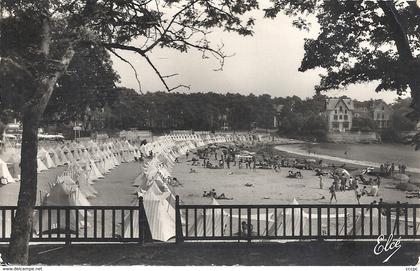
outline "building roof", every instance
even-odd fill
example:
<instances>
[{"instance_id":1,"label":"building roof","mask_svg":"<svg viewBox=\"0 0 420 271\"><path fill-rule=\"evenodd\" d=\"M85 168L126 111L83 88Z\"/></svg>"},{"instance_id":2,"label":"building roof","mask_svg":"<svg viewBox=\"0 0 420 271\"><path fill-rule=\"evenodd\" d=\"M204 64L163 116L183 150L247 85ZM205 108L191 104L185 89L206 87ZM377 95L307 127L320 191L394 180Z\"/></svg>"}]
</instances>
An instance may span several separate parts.
<instances>
[{"instance_id":1,"label":"building roof","mask_svg":"<svg viewBox=\"0 0 420 271\"><path fill-rule=\"evenodd\" d=\"M388 104L382 100L381 99L379 100L374 100L372 103L371 108L374 108L372 109L377 108L383 106L387 109L389 108Z\"/></svg>"},{"instance_id":2,"label":"building roof","mask_svg":"<svg viewBox=\"0 0 420 271\"><path fill-rule=\"evenodd\" d=\"M344 103L348 110L354 110L354 106L353 101L349 98L328 98L326 101L326 110L328 111L335 110L340 101L341 101Z\"/></svg>"}]
</instances>

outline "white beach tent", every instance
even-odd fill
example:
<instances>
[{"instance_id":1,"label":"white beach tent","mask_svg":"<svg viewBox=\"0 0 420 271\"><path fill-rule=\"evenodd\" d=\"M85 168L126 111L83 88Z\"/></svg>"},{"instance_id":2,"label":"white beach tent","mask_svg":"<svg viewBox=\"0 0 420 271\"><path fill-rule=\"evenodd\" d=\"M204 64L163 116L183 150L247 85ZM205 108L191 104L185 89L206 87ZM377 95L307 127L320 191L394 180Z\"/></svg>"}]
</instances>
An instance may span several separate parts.
<instances>
[{"instance_id":1,"label":"white beach tent","mask_svg":"<svg viewBox=\"0 0 420 271\"><path fill-rule=\"evenodd\" d=\"M302 209L298 208L287 208L285 213L286 219L286 224L283 223L283 215L279 215L277 218L278 223L277 224L277 232L282 235L285 231L286 236L300 236L300 228L304 229L306 224L308 223L308 216ZM273 224L269 231L269 235L274 235L275 231L274 224ZM291 204L294 205L300 205L295 198L294 198ZM302 212L302 224L300 219Z\"/></svg>"},{"instance_id":2,"label":"white beach tent","mask_svg":"<svg viewBox=\"0 0 420 271\"><path fill-rule=\"evenodd\" d=\"M60 158L57 153L54 149L55 148L51 148L48 150L48 154L49 153L51 158L56 166L62 166L64 164L60 159Z\"/></svg>"},{"instance_id":3,"label":"white beach tent","mask_svg":"<svg viewBox=\"0 0 420 271\"><path fill-rule=\"evenodd\" d=\"M12 177L18 180L20 179L21 170L20 167L20 162L21 158L19 153L15 153L15 154L10 155L6 162L8 164L10 175L11 173Z\"/></svg>"},{"instance_id":4,"label":"white beach tent","mask_svg":"<svg viewBox=\"0 0 420 271\"><path fill-rule=\"evenodd\" d=\"M15 182L15 180L10 173L7 165L4 161L0 159L0 178L4 179L8 182L6 183L11 183Z\"/></svg>"},{"instance_id":5,"label":"white beach tent","mask_svg":"<svg viewBox=\"0 0 420 271\"><path fill-rule=\"evenodd\" d=\"M169 203L166 199L170 196L170 192L162 193L156 185L152 184L152 185L148 191L142 195L147 219L150 227L152 237L154 240L167 241L175 236L175 210Z\"/></svg>"},{"instance_id":6,"label":"white beach tent","mask_svg":"<svg viewBox=\"0 0 420 271\"><path fill-rule=\"evenodd\" d=\"M48 169L51 168L56 167L56 166L50 156L48 152L43 148L41 148L38 152L38 157L45 165Z\"/></svg>"},{"instance_id":7,"label":"white beach tent","mask_svg":"<svg viewBox=\"0 0 420 271\"><path fill-rule=\"evenodd\" d=\"M98 194L98 193L92 186L89 182L87 174L85 171L80 171L79 173L78 171L78 175L77 179L80 191L85 195L87 199L96 198L96 197Z\"/></svg>"},{"instance_id":8,"label":"white beach tent","mask_svg":"<svg viewBox=\"0 0 420 271\"><path fill-rule=\"evenodd\" d=\"M86 206L86 201L90 207L90 205L88 202L80 192L76 185L69 184L68 178L67 177L64 183L63 180L58 181L52 186L51 190L44 198L42 204L44 206ZM65 229L65 216L63 211L59 217L56 210L51 210L51 231L56 231L58 227L58 224L60 224L60 229L63 233ZM48 212L44 211L41 216L43 228L42 227L41 232L47 232L48 230L46 226L48 225ZM75 212L70 212L70 229L73 233L76 229L76 216ZM39 226L40 222L38 213L34 217L34 225L33 229L36 234L39 234ZM78 215L79 219L79 229L83 227L84 215L83 210L80 210Z\"/></svg>"},{"instance_id":9,"label":"white beach tent","mask_svg":"<svg viewBox=\"0 0 420 271\"><path fill-rule=\"evenodd\" d=\"M222 236L222 232L224 232L229 221L229 214L224 211L223 212L219 209L214 209L214 217L212 210L207 210L205 216L202 210L197 218L196 223L191 225L188 230L188 236L195 236L199 237L206 236ZM220 205L213 197L211 205ZM205 236L204 233L204 224L205 226ZM184 231L185 236L185 227L183 227ZM223 226L222 223L222 216L223 218ZM214 233L213 230L213 224L214 226Z\"/></svg>"},{"instance_id":10,"label":"white beach tent","mask_svg":"<svg viewBox=\"0 0 420 271\"><path fill-rule=\"evenodd\" d=\"M69 162L65 154L64 153L63 148L59 147L56 147L55 152L58 156L59 159L63 165L65 165L69 163Z\"/></svg>"},{"instance_id":11,"label":"white beach tent","mask_svg":"<svg viewBox=\"0 0 420 271\"><path fill-rule=\"evenodd\" d=\"M39 158L37 158L37 173L39 173L48 169L41 159Z\"/></svg>"},{"instance_id":12,"label":"white beach tent","mask_svg":"<svg viewBox=\"0 0 420 271\"><path fill-rule=\"evenodd\" d=\"M90 160L87 164L88 176L88 180L91 181L95 181L99 179L104 178L104 177L101 173L96 166L94 161L92 160Z\"/></svg>"}]
</instances>

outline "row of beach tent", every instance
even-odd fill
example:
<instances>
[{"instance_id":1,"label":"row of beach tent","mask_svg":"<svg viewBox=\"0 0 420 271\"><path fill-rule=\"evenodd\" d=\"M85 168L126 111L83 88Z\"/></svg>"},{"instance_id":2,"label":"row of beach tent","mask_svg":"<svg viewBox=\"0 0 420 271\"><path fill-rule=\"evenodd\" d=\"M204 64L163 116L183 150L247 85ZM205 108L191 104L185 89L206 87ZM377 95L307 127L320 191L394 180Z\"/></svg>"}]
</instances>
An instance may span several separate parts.
<instances>
[{"instance_id":1,"label":"row of beach tent","mask_svg":"<svg viewBox=\"0 0 420 271\"><path fill-rule=\"evenodd\" d=\"M96 142L91 140L86 142L77 142L59 143L53 142L45 144L39 148L37 158L37 169L38 173L57 167L65 165L71 165L76 163L93 168L90 178L97 179L108 172L113 168L123 162L130 162L137 158L141 155L138 147L124 140L111 140L103 142ZM20 180L20 149L14 148L10 148L3 151L0 160L0 178L2 184L13 183Z\"/></svg>"},{"instance_id":2,"label":"row of beach tent","mask_svg":"<svg viewBox=\"0 0 420 271\"><path fill-rule=\"evenodd\" d=\"M142 197L146 215L150 230L152 239L162 241L167 241L175 236L175 188L178 184L173 182L171 171L177 157L181 156L197 148L212 144L247 142L253 139L247 136L226 135L174 134L163 136L148 144L140 146L140 150L144 153L148 153L152 154L151 160L145 161L142 171L133 182L137 195ZM129 235L129 227L127 226L125 231L125 235ZM134 219L138 216L134 214ZM138 204L138 200L134 204Z\"/></svg>"}]
</instances>

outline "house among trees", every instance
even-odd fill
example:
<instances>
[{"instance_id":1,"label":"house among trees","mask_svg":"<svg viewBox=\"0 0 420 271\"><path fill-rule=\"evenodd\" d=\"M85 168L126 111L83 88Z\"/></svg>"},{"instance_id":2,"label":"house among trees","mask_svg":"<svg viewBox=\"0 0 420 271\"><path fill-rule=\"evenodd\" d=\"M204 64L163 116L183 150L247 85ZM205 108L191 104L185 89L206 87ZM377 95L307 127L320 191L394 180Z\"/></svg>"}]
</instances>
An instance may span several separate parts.
<instances>
[{"instance_id":1,"label":"house among trees","mask_svg":"<svg viewBox=\"0 0 420 271\"><path fill-rule=\"evenodd\" d=\"M372 101L371 109L372 117L376 124L376 128L381 129L391 128L391 125L392 111L389 105L388 105L382 100L374 100L376 101Z\"/></svg>"},{"instance_id":2,"label":"house among trees","mask_svg":"<svg viewBox=\"0 0 420 271\"><path fill-rule=\"evenodd\" d=\"M278 105L274 105L274 110L273 123L273 127L276 128L280 127L281 125L281 114L284 107L284 105L280 104L276 104Z\"/></svg>"},{"instance_id":3,"label":"house among trees","mask_svg":"<svg viewBox=\"0 0 420 271\"><path fill-rule=\"evenodd\" d=\"M330 132L335 131L343 132L367 127L359 127L362 126L372 126L371 130L381 130L391 128L392 112L391 106L386 103L382 100L373 100L361 102L357 101L352 101L350 98L344 97L338 98L326 98L326 114L328 118L328 126ZM372 123L371 125L367 124Z\"/></svg>"},{"instance_id":4,"label":"house among trees","mask_svg":"<svg viewBox=\"0 0 420 271\"><path fill-rule=\"evenodd\" d=\"M328 123L329 132L330 131L343 132L351 130L352 126L354 107L353 101L349 98L339 97L341 98L326 98L326 112Z\"/></svg>"}]
</instances>

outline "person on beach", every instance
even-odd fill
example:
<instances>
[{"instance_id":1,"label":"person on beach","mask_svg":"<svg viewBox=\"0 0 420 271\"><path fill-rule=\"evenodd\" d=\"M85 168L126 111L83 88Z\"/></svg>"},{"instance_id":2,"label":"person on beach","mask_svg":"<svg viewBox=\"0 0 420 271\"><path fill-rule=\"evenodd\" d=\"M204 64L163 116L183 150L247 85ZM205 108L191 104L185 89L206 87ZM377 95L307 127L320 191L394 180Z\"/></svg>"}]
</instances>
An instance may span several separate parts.
<instances>
[{"instance_id":1,"label":"person on beach","mask_svg":"<svg viewBox=\"0 0 420 271\"><path fill-rule=\"evenodd\" d=\"M376 181L375 181L379 189L380 186L381 180L382 179L378 176L377 176Z\"/></svg>"},{"instance_id":2,"label":"person on beach","mask_svg":"<svg viewBox=\"0 0 420 271\"><path fill-rule=\"evenodd\" d=\"M360 205L360 199L362 195L359 191L358 186L356 186L354 190L355 192L356 199L359 205Z\"/></svg>"},{"instance_id":3,"label":"person on beach","mask_svg":"<svg viewBox=\"0 0 420 271\"><path fill-rule=\"evenodd\" d=\"M336 190L334 184L329 188L329 192L331 193L330 204L332 203L332 199L334 198L337 203L336 192Z\"/></svg>"},{"instance_id":4,"label":"person on beach","mask_svg":"<svg viewBox=\"0 0 420 271\"><path fill-rule=\"evenodd\" d=\"M346 182L347 182L346 178L343 173L341 180L340 192L341 191L345 191L346 186Z\"/></svg>"},{"instance_id":5,"label":"person on beach","mask_svg":"<svg viewBox=\"0 0 420 271\"><path fill-rule=\"evenodd\" d=\"M365 186L364 186L361 192L362 196L368 195L367 187Z\"/></svg>"}]
</instances>

